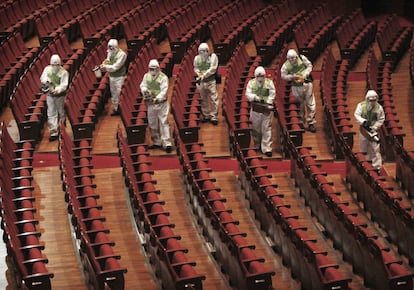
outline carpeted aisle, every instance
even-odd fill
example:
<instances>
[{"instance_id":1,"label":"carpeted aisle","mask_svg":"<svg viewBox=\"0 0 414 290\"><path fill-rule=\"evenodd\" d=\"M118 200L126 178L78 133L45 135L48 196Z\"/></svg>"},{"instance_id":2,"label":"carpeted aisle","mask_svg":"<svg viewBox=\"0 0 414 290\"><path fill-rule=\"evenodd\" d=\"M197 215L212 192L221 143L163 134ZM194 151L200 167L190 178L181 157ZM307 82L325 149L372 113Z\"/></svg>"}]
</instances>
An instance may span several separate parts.
<instances>
[{"instance_id":1,"label":"carpeted aisle","mask_svg":"<svg viewBox=\"0 0 414 290\"><path fill-rule=\"evenodd\" d=\"M160 170L181 169L178 158L173 156L166 156L162 157L156 156L151 156L150 160L152 163L152 168L155 170ZM209 158L209 166L215 171L234 171L237 173L239 169L237 160L228 158ZM114 155L92 155L92 163L95 169L111 168L120 167L120 160L118 156ZM59 166L58 153L34 153L33 160L33 167L50 167ZM290 161L286 160L280 161L281 160L264 159L262 162L268 166L268 172L290 172ZM323 170L329 174L339 174L344 177L345 175L345 166L344 162L321 162Z\"/></svg>"}]
</instances>

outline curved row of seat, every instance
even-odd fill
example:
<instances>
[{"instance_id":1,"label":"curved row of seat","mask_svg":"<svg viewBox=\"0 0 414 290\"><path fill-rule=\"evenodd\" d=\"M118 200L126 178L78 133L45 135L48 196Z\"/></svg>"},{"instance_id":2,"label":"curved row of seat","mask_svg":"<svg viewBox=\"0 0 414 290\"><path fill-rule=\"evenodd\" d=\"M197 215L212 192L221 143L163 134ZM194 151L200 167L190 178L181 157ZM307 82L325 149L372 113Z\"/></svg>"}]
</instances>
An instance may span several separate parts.
<instances>
[{"instance_id":1,"label":"curved row of seat","mask_svg":"<svg viewBox=\"0 0 414 290\"><path fill-rule=\"evenodd\" d=\"M171 3L160 0L157 1L148 1L137 7L131 10L120 19L122 28L121 36L125 38L129 49L135 54L135 52L141 49L143 45L153 37L159 42L166 38L166 24L167 20L174 16L174 11L175 9ZM174 5L179 7L183 5L184 1L179 2L175 1Z\"/></svg>"},{"instance_id":2,"label":"curved row of seat","mask_svg":"<svg viewBox=\"0 0 414 290\"><path fill-rule=\"evenodd\" d=\"M391 76L392 72L392 64L378 59L373 49L371 49L368 56L366 73L367 83L367 87L376 91L379 96L379 102L383 107L385 114L385 120L384 124L381 128L381 148L387 160L395 160L393 145L395 140L403 144L403 138L405 134L401 130L402 128L399 123L399 120L395 111L394 101L393 97Z\"/></svg>"},{"instance_id":3,"label":"curved row of seat","mask_svg":"<svg viewBox=\"0 0 414 290\"><path fill-rule=\"evenodd\" d=\"M272 282L272 277L275 273L271 270L266 269L264 265L265 259L256 255L255 250L255 245L248 242L246 233L241 231L238 226L239 221L234 219L231 214L232 210L226 206L226 199L219 194L221 190L215 183L216 180L211 175L212 170L209 166L203 150L203 144L197 142L185 143L176 133L177 152L183 171L191 206L196 214L205 236L208 242L211 243L215 250L215 258L219 263L229 279L230 284L240 290L255 289L261 289L263 290L271 288Z\"/></svg>"},{"instance_id":4,"label":"curved row of seat","mask_svg":"<svg viewBox=\"0 0 414 290\"><path fill-rule=\"evenodd\" d=\"M107 36L98 42L95 48L88 53L83 62L79 67L71 81L65 102L65 107L68 118L71 124L73 135L75 139L92 138L94 129L99 117L103 111L110 94L109 87L109 78L108 73L103 74L103 77L97 78L93 71L94 67L101 64L106 57L106 47L110 36Z\"/></svg>"},{"instance_id":5,"label":"curved row of seat","mask_svg":"<svg viewBox=\"0 0 414 290\"><path fill-rule=\"evenodd\" d=\"M7 129L7 125L1 122L0 129L0 205L1 227L3 231L3 240L7 248L7 252L11 266L9 268L14 285L22 289L51 289L51 280L55 274L48 271L46 264L49 262L43 251L45 247L41 240L41 232L39 228L39 221L36 216L37 208L35 204L34 191L34 186L32 172L32 165L34 149L34 142L28 140L16 143L12 139Z\"/></svg>"},{"instance_id":6,"label":"curved row of seat","mask_svg":"<svg viewBox=\"0 0 414 290\"><path fill-rule=\"evenodd\" d=\"M362 8L358 8L343 20L336 31L336 36L342 59L348 60L350 68L354 66L362 54L375 40L377 29L377 22L374 20L369 21L365 19Z\"/></svg>"},{"instance_id":7,"label":"curved row of seat","mask_svg":"<svg viewBox=\"0 0 414 290\"><path fill-rule=\"evenodd\" d=\"M21 31L23 35L25 40L30 35L34 34L34 27L30 27L28 23L31 19L47 14L48 10L53 8L56 4L58 6L61 1L46 0L42 1L20 0L14 1L9 0L3 1L0 5L0 41L5 37L18 31Z\"/></svg>"},{"instance_id":8,"label":"curved row of seat","mask_svg":"<svg viewBox=\"0 0 414 290\"><path fill-rule=\"evenodd\" d=\"M394 145L395 155L396 169L396 173L395 177L397 182L401 185L401 187L407 191L409 197L412 198L414 197L414 152L406 150L397 140Z\"/></svg>"},{"instance_id":9,"label":"curved row of seat","mask_svg":"<svg viewBox=\"0 0 414 290\"><path fill-rule=\"evenodd\" d=\"M413 87L414 85L414 46L412 46L409 51L410 51L409 63L409 67L410 77Z\"/></svg>"},{"instance_id":10,"label":"curved row of seat","mask_svg":"<svg viewBox=\"0 0 414 290\"><path fill-rule=\"evenodd\" d=\"M325 48L335 37L335 32L342 19L342 15L333 2L321 4L308 13L308 15L302 19L294 29L294 38L300 53L306 55L311 61L316 60Z\"/></svg>"},{"instance_id":11,"label":"curved row of seat","mask_svg":"<svg viewBox=\"0 0 414 290\"><path fill-rule=\"evenodd\" d=\"M128 269L122 267L119 261L121 257L114 252L115 242L109 239L108 233L111 231L104 225L105 219L101 212L103 207L98 203L99 196L94 179L91 151L91 140L85 138L76 140L72 140L62 122L60 126L59 145L59 155L61 175L67 208L71 223L76 239L74 243L77 247L85 276L85 281L88 286L97 289L124 289L124 275Z\"/></svg>"},{"instance_id":12,"label":"curved row of seat","mask_svg":"<svg viewBox=\"0 0 414 290\"><path fill-rule=\"evenodd\" d=\"M215 53L219 56L219 64L223 65L227 63L232 53L240 41L247 42L251 37L251 32L250 28L252 24L256 22L270 6L264 2L258 2L250 0L247 0L242 3L238 2L233 2L219 15L208 24L210 35L214 48Z\"/></svg>"},{"instance_id":13,"label":"curved row of seat","mask_svg":"<svg viewBox=\"0 0 414 290\"><path fill-rule=\"evenodd\" d=\"M305 225L303 217L297 215L297 210L284 197L284 193L277 190L278 185L271 181L272 175L267 169L266 165L261 161L262 157L258 156L255 150L250 148L241 149L239 146L236 154L240 167L241 174L239 178L257 218L260 222L262 227L273 241L277 250L281 255L285 264L291 268L292 274L300 280L301 284L304 289L348 289L348 284L351 280L348 273L348 276L336 262L334 257L327 250L325 244L314 237L315 235L311 227Z\"/></svg>"},{"instance_id":14,"label":"curved row of seat","mask_svg":"<svg viewBox=\"0 0 414 290\"><path fill-rule=\"evenodd\" d=\"M293 29L297 24L305 15L307 13L304 9L300 10L286 1L284 1L268 8L250 27L252 40L254 41L257 52L262 58L262 63L264 66L268 66L284 46L284 44L290 42L293 38Z\"/></svg>"},{"instance_id":15,"label":"curved row of seat","mask_svg":"<svg viewBox=\"0 0 414 290\"><path fill-rule=\"evenodd\" d=\"M385 283L392 289L396 289L400 286L403 290L412 288L412 274L407 265L401 266L402 261L396 253L391 255L387 246L387 240L383 238L379 243L377 234L373 235L369 230L364 232L367 222L354 218L355 213L348 208L344 208L344 205L348 205L348 201L344 201L340 199L332 199L340 195L331 188L331 185L319 168L309 153L303 155L307 156L309 164L305 166L301 156L295 151L299 148L289 136L286 137L287 143L286 149L290 151L292 168L291 172L304 196L315 214L319 216L320 221L331 235L336 245L341 246L346 258L352 261L357 272L364 276L366 283L378 287L384 287ZM339 76L340 78L339 89L335 95L346 95L346 76L347 62L341 60L342 72ZM381 257L376 263L375 271L365 270L365 266L372 256ZM329 76L329 73L336 74L340 67L331 58L332 71L328 71L322 77ZM335 92L332 89L333 84L329 82L329 78L321 86L326 86L329 96ZM338 135L338 148L348 146L347 142L342 135ZM383 280L375 278L376 272L382 271L387 280ZM346 107L346 99L343 99L341 105ZM344 155L352 154L352 151L347 151ZM400 244L405 244L406 240L401 236L400 238L405 241ZM351 244L345 244L344 241L349 241ZM302 168L309 167L306 171ZM283 88L277 91L283 92ZM338 221L343 222L341 226ZM290 94L285 90L286 95ZM338 200L338 204L334 203Z\"/></svg>"},{"instance_id":16,"label":"curved row of seat","mask_svg":"<svg viewBox=\"0 0 414 290\"><path fill-rule=\"evenodd\" d=\"M246 46L244 42L241 42L236 48L229 61L227 68L227 72L222 95L222 111L228 127L229 135L229 144L233 145L233 139L236 139L242 148L249 147L251 139L250 128L250 105L246 97L243 93L246 85L249 78L253 77L255 68L261 64L261 56L251 57L247 54Z\"/></svg>"},{"instance_id":17,"label":"curved row of seat","mask_svg":"<svg viewBox=\"0 0 414 290\"><path fill-rule=\"evenodd\" d=\"M193 43L184 56L180 66L177 71L176 81L172 92L171 101L171 111L174 117L175 125L178 130L175 130L174 133L178 133L184 143L191 142L197 142L198 140L200 116L200 96L198 92L196 92L195 79L195 74L193 68L193 60L197 52L199 42Z\"/></svg>"},{"instance_id":18,"label":"curved row of seat","mask_svg":"<svg viewBox=\"0 0 414 290\"><path fill-rule=\"evenodd\" d=\"M283 194L277 191L277 184L272 183L271 178L255 149L250 148L250 133L248 128L249 110L249 104L245 96L245 86L248 78L252 78L254 70L260 61L260 57L253 59L248 57L243 44L241 44L230 60L226 80L226 87L223 93L223 111L229 124L229 134L234 137L230 140L233 151L240 165L240 172L239 179L257 219L260 221L262 227L273 241L277 250L281 255L284 261L291 269L294 276L299 278L304 289L320 289L324 288L335 289L348 289L349 277L344 277L331 256L327 253L325 248L312 237L311 230L306 227L297 215L293 214L294 210L283 198ZM245 117L246 133L239 137L240 129L232 122L237 118L241 118L241 115ZM278 94L283 95L285 91L281 89ZM286 135L286 142L290 141L290 137ZM226 89L234 87L231 91ZM281 113L277 110L280 118Z\"/></svg>"},{"instance_id":19,"label":"curved row of seat","mask_svg":"<svg viewBox=\"0 0 414 290\"><path fill-rule=\"evenodd\" d=\"M174 18L169 20L166 24L166 29L171 49L174 55L174 63L180 63L185 53L196 40L205 41L210 38L210 33L208 25L210 23L216 18L223 13L232 5L236 3L231 1L191 1L182 9L176 10L177 14Z\"/></svg>"},{"instance_id":20,"label":"curved row of seat","mask_svg":"<svg viewBox=\"0 0 414 290\"><path fill-rule=\"evenodd\" d=\"M7 105L14 91L17 84L22 76L37 56L40 50L38 47L27 48L25 44L21 32L15 32L10 34L1 41L0 48L0 55L4 56L0 59L0 110Z\"/></svg>"},{"instance_id":21,"label":"curved row of seat","mask_svg":"<svg viewBox=\"0 0 414 290\"><path fill-rule=\"evenodd\" d=\"M350 154L349 149L345 159L346 163L346 180L350 185L351 189L357 193L358 199L364 203L364 208L370 212L372 216L387 232L391 240L399 246L399 251L408 256L411 264L414 262L414 245L413 240L414 236L413 225L413 206L411 201L405 192L400 189L394 178L388 176L386 172L379 174L373 170L371 163L365 159L364 155L360 153Z\"/></svg>"},{"instance_id":22,"label":"curved row of seat","mask_svg":"<svg viewBox=\"0 0 414 290\"><path fill-rule=\"evenodd\" d=\"M334 245L342 250L345 260L351 262L353 266L353 270L364 278L364 284L375 289L411 289L413 285L413 272L396 251L393 250L393 245L388 242L388 235L384 235L376 228L363 210L359 206L350 193L335 190L335 184L329 180L329 176L321 169L321 164L317 162L309 149L304 147L300 148L291 146L291 174L302 194L314 213L329 235L333 239ZM352 175L352 179L365 176L365 171L355 171ZM349 149L346 153L346 163L350 160L354 154ZM348 181L352 183L350 175L351 167L346 165ZM386 212L383 205L376 208L383 214ZM375 215L375 221L380 221L381 217ZM385 220L390 217L390 213L383 216ZM364 202L364 209L368 209L368 204ZM406 238L400 237L404 241L409 243ZM354 186L352 190L358 190ZM359 193L365 193L362 189ZM366 267L367 263L371 267Z\"/></svg>"},{"instance_id":23,"label":"curved row of seat","mask_svg":"<svg viewBox=\"0 0 414 290\"><path fill-rule=\"evenodd\" d=\"M331 49L327 49L324 54L320 80L320 95L322 99L324 113L326 117L325 122L325 130L327 133L329 141L331 153L335 154L335 159L343 159L344 155L340 140L337 138L343 138L352 149L354 142L354 137L355 133L352 129L350 114L347 105L347 95L346 97L347 79L348 73L350 69L350 61L342 58L340 60L336 60Z\"/></svg>"},{"instance_id":24,"label":"curved row of seat","mask_svg":"<svg viewBox=\"0 0 414 290\"><path fill-rule=\"evenodd\" d=\"M46 119L46 95L40 91L40 77L44 68L50 63L50 58L53 53L61 53L62 62L63 66L70 72L70 79L82 62L86 53L85 49L72 49L64 36L56 36L56 39L40 50L39 54L33 60L20 79L15 88L10 103L11 109L19 130L20 136L20 140L34 140L39 141L41 138L43 126Z\"/></svg>"},{"instance_id":25,"label":"curved row of seat","mask_svg":"<svg viewBox=\"0 0 414 290\"><path fill-rule=\"evenodd\" d=\"M151 177L155 173L151 168L151 163L148 157L147 145L143 144L128 144L120 128L117 129L117 140L125 182L129 192L129 200L135 219L136 224L139 231L145 240L145 249L154 267L156 273L161 282L163 289L195 289L199 290L203 289L202 282L206 276L197 273L195 262L189 261L187 255L188 249L183 247L180 242L181 236L176 234L173 229L176 225L167 218L171 214L164 209L165 202L162 198L162 194L156 187L157 181Z\"/></svg>"},{"instance_id":26,"label":"curved row of seat","mask_svg":"<svg viewBox=\"0 0 414 290\"><path fill-rule=\"evenodd\" d=\"M291 93L291 85L283 80L281 78L279 72L284 62L284 58L289 48L286 44L277 57L276 56L275 65L275 79L274 81L276 90L275 107L276 107L275 114L278 120L276 132L278 132L278 139L281 146L281 151L284 158L289 157L289 139L297 146L302 146L304 130L304 121L300 113L300 104Z\"/></svg>"},{"instance_id":27,"label":"curved row of seat","mask_svg":"<svg viewBox=\"0 0 414 290\"><path fill-rule=\"evenodd\" d=\"M381 53L382 59L386 62L390 62L392 70L396 67L404 53L407 51L411 44L413 29L411 26L402 26L399 21L397 15L393 14L388 16L382 24L378 26L377 40Z\"/></svg>"},{"instance_id":28,"label":"curved row of seat","mask_svg":"<svg viewBox=\"0 0 414 290\"><path fill-rule=\"evenodd\" d=\"M92 0L88 1L70 0L66 0L57 5L46 14L33 20L36 33L39 38L40 43L48 43L52 37L63 33L67 34L71 42L78 38L82 38L87 46L93 45L98 40L106 34L119 34L121 21L123 15L134 9L141 4L142 0L131 1L119 3L110 0L100 1Z\"/></svg>"}]
</instances>

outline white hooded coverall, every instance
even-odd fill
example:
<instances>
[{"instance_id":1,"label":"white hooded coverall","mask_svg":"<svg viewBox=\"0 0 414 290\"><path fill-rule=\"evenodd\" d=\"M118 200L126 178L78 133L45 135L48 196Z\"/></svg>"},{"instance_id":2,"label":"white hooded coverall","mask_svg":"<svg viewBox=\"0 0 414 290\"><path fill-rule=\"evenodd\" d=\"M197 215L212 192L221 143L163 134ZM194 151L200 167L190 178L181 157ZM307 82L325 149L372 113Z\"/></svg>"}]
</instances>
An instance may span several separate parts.
<instances>
[{"instance_id":1,"label":"white hooded coverall","mask_svg":"<svg viewBox=\"0 0 414 290\"><path fill-rule=\"evenodd\" d=\"M354 115L358 123L362 126L364 122L368 122L368 125L371 129L371 131L378 131L383 124L385 120L385 115L384 111L382 107L377 101L377 95L375 91L369 90L366 95L365 100L359 103L356 108ZM380 143L375 141L371 141L366 138L361 132L359 135L359 148L360 152L366 152L366 158L368 161L372 161L373 168L379 170L382 166L382 159L380 149Z\"/></svg>"},{"instance_id":2,"label":"white hooded coverall","mask_svg":"<svg viewBox=\"0 0 414 290\"><path fill-rule=\"evenodd\" d=\"M167 97L168 85L169 81L167 75L159 71L153 76L149 71L145 74L140 85L141 92L148 92L151 97L152 98L146 101L148 116L148 121L152 140L154 145L161 146L165 148L172 145L170 134L170 127L168 117L170 106Z\"/></svg>"},{"instance_id":3,"label":"white hooded coverall","mask_svg":"<svg viewBox=\"0 0 414 290\"><path fill-rule=\"evenodd\" d=\"M273 105L276 93L274 84L272 80L264 77L262 82L258 82L257 77L256 77L248 81L246 89L246 96L251 105L250 118L252 130L253 141L256 148L261 148L262 153L272 152L272 124L273 114L272 110L266 110L261 112L254 109L252 102L261 103L270 107Z\"/></svg>"}]
</instances>

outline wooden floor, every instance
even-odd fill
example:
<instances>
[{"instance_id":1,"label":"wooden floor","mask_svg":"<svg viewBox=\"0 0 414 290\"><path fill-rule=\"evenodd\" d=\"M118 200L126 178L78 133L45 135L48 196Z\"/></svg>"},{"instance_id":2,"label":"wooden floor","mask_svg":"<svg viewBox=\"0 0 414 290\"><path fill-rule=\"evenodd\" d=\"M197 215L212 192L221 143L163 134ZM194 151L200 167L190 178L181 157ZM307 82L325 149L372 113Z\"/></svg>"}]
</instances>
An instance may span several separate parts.
<instances>
[{"instance_id":1,"label":"wooden floor","mask_svg":"<svg viewBox=\"0 0 414 290\"><path fill-rule=\"evenodd\" d=\"M36 167L33 171L35 184L37 216L40 221L41 240L45 243L45 254L49 260L48 269L56 275L52 280L53 289L85 289L82 272L74 245L75 241L68 218L58 167ZM127 200L121 168L94 169L96 183L107 226L111 231L110 236L116 243L114 251L121 256L121 265L128 269L125 289L160 289L134 224ZM197 262L196 270L207 277L203 284L205 289L232 289L217 263L204 239L193 213L187 203L187 198L180 168L170 170L158 170L154 177L166 203L165 208L171 212L171 221L176 224L175 232L182 236L182 244L189 249L189 258ZM251 211L239 183L237 173L232 171L212 172L235 217L240 220L240 228L248 234L247 239L256 245L260 255L266 259L266 266L277 273L273 278L274 289L300 289L300 283L291 276L289 268L284 267L280 255L274 251ZM414 150L413 140L414 106L413 89L409 80L408 67L408 53L403 58L393 77L393 92L399 101L395 103L401 123L407 136L405 144L410 150ZM273 174L273 178L288 195L289 200L308 223L317 238L323 240L353 280L351 289L365 289L360 277L353 274L351 266L346 264L327 239L319 230L319 225L314 221L297 192L287 172L278 172ZM112 117L108 114L112 109L108 103L103 117L99 120L94 133L93 154L108 156L117 154L116 135L117 126L123 126L119 117ZM228 142L228 130L220 110L219 125L201 124L200 138L208 157L216 157L232 159ZM312 146L312 152L318 159L329 162L335 160L329 150L323 127L323 115L322 104L319 92L319 82L316 79L314 88L317 105L317 134L305 133L303 146ZM349 82L348 93L349 107L354 108L357 102L362 100L366 92L365 81ZM46 126L44 135L36 150L42 152L57 153L57 142L49 142ZM0 119L6 122L12 135L17 140L18 136L16 125L8 107L1 114ZM367 56L363 55L353 71L363 73L365 69ZM274 159L282 159L278 141L274 135ZM395 172L395 163L387 162L384 167L392 176ZM9 271L2 269L3 276L6 272L6 289L14 289L9 283ZM153 150L150 154L167 157L166 153L160 150ZM321 69L322 59L318 59L314 64L315 72ZM170 81L170 94L176 78L172 77ZM173 151L165 160L176 157ZM222 84L219 88L220 99L222 90ZM333 176L340 182L341 176Z\"/></svg>"}]
</instances>

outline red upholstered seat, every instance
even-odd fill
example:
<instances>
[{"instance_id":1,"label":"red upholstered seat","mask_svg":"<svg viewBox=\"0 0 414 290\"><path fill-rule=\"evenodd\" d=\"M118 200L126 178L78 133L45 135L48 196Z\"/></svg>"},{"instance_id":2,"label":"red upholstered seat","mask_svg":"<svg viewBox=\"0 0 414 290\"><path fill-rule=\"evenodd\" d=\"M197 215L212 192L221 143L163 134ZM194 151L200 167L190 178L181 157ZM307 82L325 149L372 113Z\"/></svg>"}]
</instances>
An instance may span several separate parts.
<instances>
[{"instance_id":1,"label":"red upholstered seat","mask_svg":"<svg viewBox=\"0 0 414 290\"><path fill-rule=\"evenodd\" d=\"M48 271L46 267L44 262L37 262L33 263L31 269L31 273L29 274L37 274L48 273Z\"/></svg>"},{"instance_id":2,"label":"red upholstered seat","mask_svg":"<svg viewBox=\"0 0 414 290\"><path fill-rule=\"evenodd\" d=\"M156 189L155 185L151 182L145 182L143 185L143 191L156 191Z\"/></svg>"},{"instance_id":3,"label":"red upholstered seat","mask_svg":"<svg viewBox=\"0 0 414 290\"><path fill-rule=\"evenodd\" d=\"M235 235L237 236L233 236L232 238L235 244L239 247L248 245L248 243L246 239L241 235Z\"/></svg>"},{"instance_id":4,"label":"red upholstered seat","mask_svg":"<svg viewBox=\"0 0 414 290\"><path fill-rule=\"evenodd\" d=\"M222 211L226 210L224 203L220 201L214 201L211 206L214 212L215 211Z\"/></svg>"},{"instance_id":5,"label":"red upholstered seat","mask_svg":"<svg viewBox=\"0 0 414 290\"><path fill-rule=\"evenodd\" d=\"M221 223L229 223L234 222L234 220L232 216L229 212L225 211L224 211L219 214L219 218Z\"/></svg>"},{"instance_id":6,"label":"red upholstered seat","mask_svg":"<svg viewBox=\"0 0 414 290\"><path fill-rule=\"evenodd\" d=\"M106 233L104 232L97 232L95 236L94 243L101 244L110 242L109 241L109 239Z\"/></svg>"},{"instance_id":7,"label":"red upholstered seat","mask_svg":"<svg viewBox=\"0 0 414 290\"><path fill-rule=\"evenodd\" d=\"M169 226L164 226L160 228L159 235L160 238L166 237L170 237L174 236L174 233L171 227Z\"/></svg>"},{"instance_id":8,"label":"red upholstered seat","mask_svg":"<svg viewBox=\"0 0 414 290\"><path fill-rule=\"evenodd\" d=\"M210 190L207 194L207 200L217 200L221 199L221 197L220 193L216 190Z\"/></svg>"},{"instance_id":9,"label":"red upholstered seat","mask_svg":"<svg viewBox=\"0 0 414 290\"><path fill-rule=\"evenodd\" d=\"M90 226L90 230L95 231L103 231L105 228L103 223L100 219L96 219L92 221L91 220Z\"/></svg>"},{"instance_id":10,"label":"red upholstered seat","mask_svg":"<svg viewBox=\"0 0 414 290\"><path fill-rule=\"evenodd\" d=\"M178 240L179 239L173 238L169 238L166 243L166 249L169 250L175 250L173 249L177 250L182 248Z\"/></svg>"},{"instance_id":11,"label":"red upholstered seat","mask_svg":"<svg viewBox=\"0 0 414 290\"><path fill-rule=\"evenodd\" d=\"M121 265L120 265L118 260L116 258L110 257L106 259L105 258L105 262L104 266L105 270L117 269L121 269Z\"/></svg>"},{"instance_id":12,"label":"red upholstered seat","mask_svg":"<svg viewBox=\"0 0 414 290\"><path fill-rule=\"evenodd\" d=\"M150 192L146 195L145 202L158 201L159 201L158 194L157 194L154 192Z\"/></svg>"},{"instance_id":13,"label":"red upholstered seat","mask_svg":"<svg viewBox=\"0 0 414 290\"><path fill-rule=\"evenodd\" d=\"M182 265L179 272L179 276L182 278L188 277L192 277L197 276L197 272L195 270L192 266L188 264L183 264L185 265Z\"/></svg>"},{"instance_id":14,"label":"red upholstered seat","mask_svg":"<svg viewBox=\"0 0 414 290\"><path fill-rule=\"evenodd\" d=\"M153 203L149 211L149 212L154 213L161 213L165 212L163 207L162 205L158 203L154 203L154 205Z\"/></svg>"},{"instance_id":15,"label":"red upholstered seat","mask_svg":"<svg viewBox=\"0 0 414 290\"><path fill-rule=\"evenodd\" d=\"M324 268L322 271L324 275L324 280L325 278L326 282L335 281L339 281L344 279L343 274L335 267L326 267L328 268Z\"/></svg>"},{"instance_id":16,"label":"red upholstered seat","mask_svg":"<svg viewBox=\"0 0 414 290\"><path fill-rule=\"evenodd\" d=\"M186 255L183 251L176 251L172 254L171 263L174 264L179 263L183 263L188 262L188 259Z\"/></svg>"},{"instance_id":17,"label":"red upholstered seat","mask_svg":"<svg viewBox=\"0 0 414 290\"><path fill-rule=\"evenodd\" d=\"M161 225L170 224L170 222L168 218L165 214L161 214L157 215L154 225Z\"/></svg>"},{"instance_id":18,"label":"red upholstered seat","mask_svg":"<svg viewBox=\"0 0 414 290\"><path fill-rule=\"evenodd\" d=\"M243 260L251 260L256 259L256 256L253 250L247 247L240 249L240 259Z\"/></svg>"},{"instance_id":19,"label":"red upholstered seat","mask_svg":"<svg viewBox=\"0 0 414 290\"><path fill-rule=\"evenodd\" d=\"M96 194L95 193L95 189L91 186L84 186L82 191L82 195L88 196Z\"/></svg>"},{"instance_id":20,"label":"red upholstered seat","mask_svg":"<svg viewBox=\"0 0 414 290\"><path fill-rule=\"evenodd\" d=\"M111 246L107 244L103 244L99 246L99 252L98 256L110 256L114 254L113 250Z\"/></svg>"},{"instance_id":21,"label":"red upholstered seat","mask_svg":"<svg viewBox=\"0 0 414 290\"><path fill-rule=\"evenodd\" d=\"M256 274L266 272L266 270L263 264L264 263L262 263L258 261L251 261L248 265L248 269L249 273L254 274Z\"/></svg>"}]
</instances>

